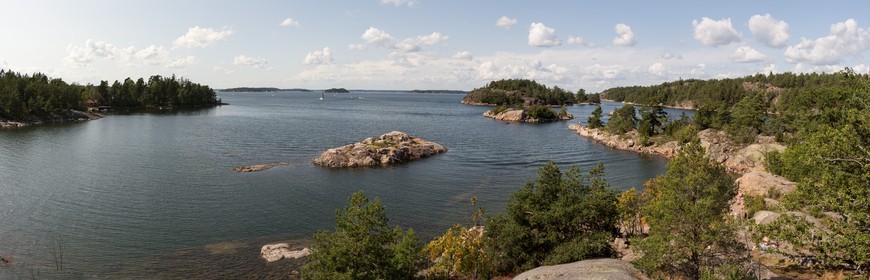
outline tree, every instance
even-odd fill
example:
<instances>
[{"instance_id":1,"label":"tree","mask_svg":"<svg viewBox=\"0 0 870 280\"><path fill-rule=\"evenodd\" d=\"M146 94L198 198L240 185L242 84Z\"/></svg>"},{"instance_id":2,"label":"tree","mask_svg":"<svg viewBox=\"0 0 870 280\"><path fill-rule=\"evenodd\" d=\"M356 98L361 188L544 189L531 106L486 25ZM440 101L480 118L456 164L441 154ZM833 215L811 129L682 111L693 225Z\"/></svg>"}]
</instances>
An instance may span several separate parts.
<instances>
[{"instance_id":1,"label":"tree","mask_svg":"<svg viewBox=\"0 0 870 280\"><path fill-rule=\"evenodd\" d=\"M600 95L596 93L597 94L589 94L587 99L589 103L599 104L601 103L600 96Z\"/></svg>"},{"instance_id":2,"label":"tree","mask_svg":"<svg viewBox=\"0 0 870 280\"><path fill-rule=\"evenodd\" d=\"M360 190L349 198L347 207L343 210L336 210L337 228L333 231L324 231L315 235L312 253L308 258L308 262L301 270L304 279L411 279L418 269L420 262L420 248L413 230L403 231L400 227L392 228L387 225L388 220L386 216L385 209L377 198L371 203Z\"/></svg>"},{"instance_id":3,"label":"tree","mask_svg":"<svg viewBox=\"0 0 870 280\"><path fill-rule=\"evenodd\" d=\"M431 277L438 277L443 272L446 279L457 276L473 278L483 277L484 279L488 276L488 259L483 245L483 229L478 222L482 219L483 208L476 208L477 197L472 197L472 205L473 211L471 219L473 223L466 226L456 224L442 235L434 239L424 247L423 252L430 260L431 264L426 272Z\"/></svg>"},{"instance_id":4,"label":"tree","mask_svg":"<svg viewBox=\"0 0 870 280\"><path fill-rule=\"evenodd\" d=\"M636 111L633 105L627 104L622 107L616 110L613 115L610 119L607 124L607 128L611 133L618 134L623 134L630 131L635 129L637 125Z\"/></svg>"},{"instance_id":5,"label":"tree","mask_svg":"<svg viewBox=\"0 0 870 280\"><path fill-rule=\"evenodd\" d=\"M662 128L663 123L667 121L667 114L661 106L643 106L640 111L641 118L640 122L638 126L638 131L642 137L643 136L650 137L658 133L658 130Z\"/></svg>"},{"instance_id":6,"label":"tree","mask_svg":"<svg viewBox=\"0 0 870 280\"><path fill-rule=\"evenodd\" d=\"M602 109L600 105L593 110L593 111L587 121L587 124L589 128L599 128L603 126L604 125L601 119L602 117Z\"/></svg>"},{"instance_id":7,"label":"tree","mask_svg":"<svg viewBox=\"0 0 870 280\"><path fill-rule=\"evenodd\" d=\"M727 127L727 131L739 142L745 143L753 141L755 137L761 130L766 118L766 114L768 105L762 94L756 93L747 96L737 103L735 105L731 111L731 119L730 123Z\"/></svg>"},{"instance_id":8,"label":"tree","mask_svg":"<svg viewBox=\"0 0 870 280\"><path fill-rule=\"evenodd\" d=\"M616 229L615 225L617 214L615 206L616 196L609 188L609 184L603 178L603 165L590 170L588 176L583 176L579 168L573 167L563 175L559 168L553 161L538 170L539 176L535 181L531 181L511 196L506 213L487 220L484 241L495 273L510 273L533 268L542 265L550 265L571 262L594 257L608 257L614 255L609 244Z\"/></svg>"},{"instance_id":9,"label":"tree","mask_svg":"<svg viewBox=\"0 0 870 280\"><path fill-rule=\"evenodd\" d=\"M578 89L577 93L575 95L575 103L583 103L588 102L588 97L585 90L585 89L580 88L582 89Z\"/></svg>"},{"instance_id":10,"label":"tree","mask_svg":"<svg viewBox=\"0 0 870 280\"><path fill-rule=\"evenodd\" d=\"M715 272L718 267L731 264L739 265L745 249L736 239L734 227L726 219L729 203L736 193L736 187L722 166L712 161L705 156L703 149L697 141L685 145L679 154L669 162L665 174L654 179L652 185L654 196L648 205L642 209L650 227L649 236L635 243L644 255L635 263L649 273L661 273L668 277L699 279L703 273L707 274Z\"/></svg>"}]
</instances>

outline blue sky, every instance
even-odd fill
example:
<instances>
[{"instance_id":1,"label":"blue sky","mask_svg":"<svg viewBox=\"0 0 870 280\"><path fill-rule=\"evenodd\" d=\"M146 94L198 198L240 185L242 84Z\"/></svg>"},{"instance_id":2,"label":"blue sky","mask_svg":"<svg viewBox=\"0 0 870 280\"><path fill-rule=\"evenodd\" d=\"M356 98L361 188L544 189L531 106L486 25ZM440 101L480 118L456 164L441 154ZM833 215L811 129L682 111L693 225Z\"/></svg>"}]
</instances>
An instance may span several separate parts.
<instances>
[{"instance_id":1,"label":"blue sky","mask_svg":"<svg viewBox=\"0 0 870 280\"><path fill-rule=\"evenodd\" d=\"M174 74L217 88L244 86L374 89L472 89L499 78L527 78L574 91L582 87L592 93L614 86L655 84L681 78L720 78L772 72L834 72L849 66L862 73L870 72L865 56L870 48L870 1L717 1L709 4L696 1L462 1L445 0L255 1L232 3L225 1L0 1L0 67L23 72L40 72L79 83Z\"/></svg>"}]
</instances>

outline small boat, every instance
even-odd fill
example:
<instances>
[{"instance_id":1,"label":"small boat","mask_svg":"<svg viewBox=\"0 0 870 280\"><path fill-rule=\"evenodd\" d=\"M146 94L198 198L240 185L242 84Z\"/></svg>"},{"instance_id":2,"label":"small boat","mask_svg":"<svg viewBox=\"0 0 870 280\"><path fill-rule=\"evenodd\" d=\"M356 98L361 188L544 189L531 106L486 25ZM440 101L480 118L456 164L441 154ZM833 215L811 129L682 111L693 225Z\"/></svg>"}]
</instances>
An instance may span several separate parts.
<instances>
[{"instance_id":1,"label":"small boat","mask_svg":"<svg viewBox=\"0 0 870 280\"><path fill-rule=\"evenodd\" d=\"M324 100L324 92L321 92L321 95L320 100Z\"/></svg>"}]
</instances>

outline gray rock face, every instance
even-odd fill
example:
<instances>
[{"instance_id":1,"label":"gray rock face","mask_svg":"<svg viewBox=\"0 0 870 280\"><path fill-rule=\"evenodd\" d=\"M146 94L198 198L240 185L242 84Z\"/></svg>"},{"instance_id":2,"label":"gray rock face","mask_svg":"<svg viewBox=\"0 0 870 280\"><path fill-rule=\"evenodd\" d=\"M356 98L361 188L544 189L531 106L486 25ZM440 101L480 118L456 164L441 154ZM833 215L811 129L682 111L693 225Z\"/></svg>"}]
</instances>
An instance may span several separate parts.
<instances>
[{"instance_id":1,"label":"gray rock face","mask_svg":"<svg viewBox=\"0 0 870 280\"><path fill-rule=\"evenodd\" d=\"M313 160L313 164L334 168L357 167L368 167L393 164L402 163L422 158L441 153L446 152L446 148L439 144L421 139L416 137L412 137L405 133L397 131L394 131L389 133L381 135L375 138L368 138L360 142L343 146L337 148L329 149Z\"/></svg>"},{"instance_id":2,"label":"gray rock face","mask_svg":"<svg viewBox=\"0 0 870 280\"><path fill-rule=\"evenodd\" d=\"M614 259L592 259L565 264L550 266L543 266L525 272L513 278L515 280L561 280L584 279L595 279L624 280L649 279L629 263L625 261Z\"/></svg>"},{"instance_id":3,"label":"gray rock face","mask_svg":"<svg viewBox=\"0 0 870 280\"><path fill-rule=\"evenodd\" d=\"M264 245L261 249L261 257L268 262L272 262L277 261L283 259L296 259L308 256L311 253L309 248L303 248L299 250L291 250L291 246L286 243L279 243L275 244L270 244Z\"/></svg>"}]
</instances>

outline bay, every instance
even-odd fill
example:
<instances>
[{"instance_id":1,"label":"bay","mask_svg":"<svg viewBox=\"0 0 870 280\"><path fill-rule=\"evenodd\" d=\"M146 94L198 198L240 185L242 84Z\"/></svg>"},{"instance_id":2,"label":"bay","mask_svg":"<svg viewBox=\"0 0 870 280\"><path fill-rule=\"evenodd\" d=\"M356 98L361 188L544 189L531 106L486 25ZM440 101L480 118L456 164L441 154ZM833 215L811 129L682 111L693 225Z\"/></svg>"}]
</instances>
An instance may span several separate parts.
<instances>
[{"instance_id":1,"label":"bay","mask_svg":"<svg viewBox=\"0 0 870 280\"><path fill-rule=\"evenodd\" d=\"M152 278L238 278L244 275L284 275L284 265L266 265L256 256L261 245L285 240L304 245L316 231L334 228L335 212L354 191L363 190L371 198L380 197L392 224L413 228L426 241L456 223L468 223L471 196L475 196L488 215L502 212L509 195L536 177L536 169L553 160L564 169L573 164L587 170L600 162L605 165L606 177L616 191L638 186L665 170L666 160L610 149L568 131L568 124L585 119L595 107L587 105L568 106L576 121L541 124L520 124L499 122L480 116L488 108L458 104L463 95L398 92L355 92L329 95L321 102L319 92L222 93L220 97L231 105L205 109L138 113L115 113L96 121L0 130L0 256L12 256L13 263L0 266L0 279L8 276L75 279ZM328 169L312 165L310 160L325 150L395 130L442 144L450 150L446 153L406 164L380 168ZM233 173L232 167L286 161L289 165L254 173ZM603 109L608 113L622 104L605 102ZM58 267L58 257L62 250L63 270ZM218 274L202 274L207 268Z\"/></svg>"}]
</instances>

